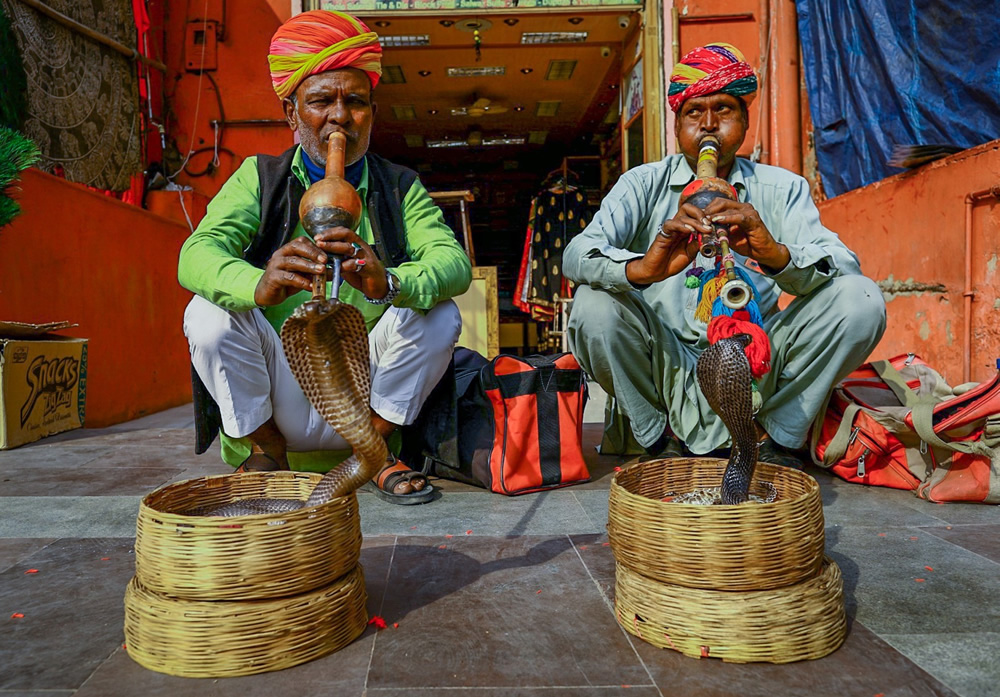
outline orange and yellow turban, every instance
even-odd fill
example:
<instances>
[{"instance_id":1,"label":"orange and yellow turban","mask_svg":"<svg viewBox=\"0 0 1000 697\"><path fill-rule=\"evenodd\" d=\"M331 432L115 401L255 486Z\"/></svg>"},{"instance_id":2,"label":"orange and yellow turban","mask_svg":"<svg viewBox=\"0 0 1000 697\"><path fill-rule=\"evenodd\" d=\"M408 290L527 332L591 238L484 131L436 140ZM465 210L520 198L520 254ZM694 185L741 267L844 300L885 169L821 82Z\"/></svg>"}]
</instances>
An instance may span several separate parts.
<instances>
[{"instance_id":1,"label":"orange and yellow turban","mask_svg":"<svg viewBox=\"0 0 1000 697\"><path fill-rule=\"evenodd\" d=\"M733 45L726 43L714 43L689 51L674 68L671 73L668 94L668 102L672 111L677 112L685 100L694 97L721 92L742 98L748 106L752 101L758 88L758 81L753 69L746 61L742 53Z\"/></svg>"},{"instance_id":2,"label":"orange and yellow turban","mask_svg":"<svg viewBox=\"0 0 1000 697\"><path fill-rule=\"evenodd\" d=\"M367 73L374 89L381 75L381 60L382 50L377 35L358 19L346 13L328 10L311 10L294 16L278 28L271 40L268 58L273 87L280 100L290 97L305 78L325 71L346 68L357 68Z\"/></svg>"}]
</instances>

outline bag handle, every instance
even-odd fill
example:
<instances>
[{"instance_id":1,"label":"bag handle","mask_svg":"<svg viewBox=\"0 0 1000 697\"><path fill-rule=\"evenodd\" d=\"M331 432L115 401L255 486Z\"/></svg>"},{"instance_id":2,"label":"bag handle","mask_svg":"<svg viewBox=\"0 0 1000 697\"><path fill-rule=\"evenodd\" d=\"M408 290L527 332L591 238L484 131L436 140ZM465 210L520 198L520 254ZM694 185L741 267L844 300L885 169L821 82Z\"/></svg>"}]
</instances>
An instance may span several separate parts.
<instances>
[{"instance_id":1,"label":"bag handle","mask_svg":"<svg viewBox=\"0 0 1000 697\"><path fill-rule=\"evenodd\" d=\"M921 403L913 407L911 414L914 429L923 441L933 446L952 451L992 458L994 450L982 443L980 439L973 441L946 441L937 435L934 429L933 420L934 403Z\"/></svg>"},{"instance_id":2,"label":"bag handle","mask_svg":"<svg viewBox=\"0 0 1000 697\"><path fill-rule=\"evenodd\" d=\"M905 379L888 360L872 361L870 365L879 378L890 388L902 405L911 409L918 404L930 402L932 404L936 402L933 397L920 396L910 389Z\"/></svg>"},{"instance_id":3,"label":"bag handle","mask_svg":"<svg viewBox=\"0 0 1000 697\"><path fill-rule=\"evenodd\" d=\"M855 403L850 403L845 409L841 421L835 434L828 444L824 452L822 462L816 460L815 454L822 428L820 423L819 427L813 428L812 441L810 450L816 465L826 468L830 468L845 456L850 443L855 415L862 407Z\"/></svg>"}]
</instances>

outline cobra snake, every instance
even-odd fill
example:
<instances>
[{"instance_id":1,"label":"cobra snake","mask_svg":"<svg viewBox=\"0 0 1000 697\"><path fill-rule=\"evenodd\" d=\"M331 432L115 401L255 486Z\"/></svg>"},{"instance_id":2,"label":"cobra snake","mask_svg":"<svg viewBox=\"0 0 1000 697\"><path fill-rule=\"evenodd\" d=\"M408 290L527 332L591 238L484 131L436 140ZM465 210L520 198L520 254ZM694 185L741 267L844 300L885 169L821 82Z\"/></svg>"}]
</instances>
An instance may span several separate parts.
<instances>
[{"instance_id":1,"label":"cobra snake","mask_svg":"<svg viewBox=\"0 0 1000 697\"><path fill-rule=\"evenodd\" d=\"M777 494L771 485L764 485L768 490L766 497L753 496L749 494L752 477L756 466L759 446L756 435L752 397L752 377L749 362L743 349L752 342L749 334L741 333L718 341L703 352L697 361L696 374L699 385L711 408L718 414L729 431L732 439L731 454L723 475L722 486L718 489L706 489L674 496L671 501L681 503L720 503L725 505L738 504L748 501L771 502Z\"/></svg>"},{"instance_id":2,"label":"cobra snake","mask_svg":"<svg viewBox=\"0 0 1000 697\"><path fill-rule=\"evenodd\" d=\"M292 372L309 400L321 415L353 448L352 456L322 477L306 501L290 499L256 498L241 499L221 506L201 507L187 511L189 515L218 516L228 517L268 513L281 513L322 504L334 498L349 494L374 477L384 465L388 456L387 445L372 423L369 407L370 385L369 343L364 318L357 308L334 297L326 299L312 299L299 306L281 327L281 340Z\"/></svg>"}]
</instances>

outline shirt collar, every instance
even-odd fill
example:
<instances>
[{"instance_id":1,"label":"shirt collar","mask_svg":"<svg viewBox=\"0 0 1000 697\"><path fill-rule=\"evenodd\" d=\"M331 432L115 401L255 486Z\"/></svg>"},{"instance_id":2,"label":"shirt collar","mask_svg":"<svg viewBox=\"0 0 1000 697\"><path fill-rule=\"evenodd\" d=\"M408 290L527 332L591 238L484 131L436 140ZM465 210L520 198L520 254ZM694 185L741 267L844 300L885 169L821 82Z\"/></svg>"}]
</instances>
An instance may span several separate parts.
<instances>
[{"instance_id":1,"label":"shirt collar","mask_svg":"<svg viewBox=\"0 0 1000 697\"><path fill-rule=\"evenodd\" d=\"M683 154L679 153L675 156L677 160L670 177L670 187L681 190L697 177L691 168ZM748 162L743 158L737 157L731 170L727 181L735 188L741 201L745 201L747 189L744 167Z\"/></svg>"},{"instance_id":2,"label":"shirt collar","mask_svg":"<svg viewBox=\"0 0 1000 697\"><path fill-rule=\"evenodd\" d=\"M303 158L303 153L301 145L299 145L293 158L292 165L292 172L307 189L310 181ZM369 167L366 155L364 162L364 167L360 182L357 189L362 201L366 200L369 183Z\"/></svg>"}]
</instances>

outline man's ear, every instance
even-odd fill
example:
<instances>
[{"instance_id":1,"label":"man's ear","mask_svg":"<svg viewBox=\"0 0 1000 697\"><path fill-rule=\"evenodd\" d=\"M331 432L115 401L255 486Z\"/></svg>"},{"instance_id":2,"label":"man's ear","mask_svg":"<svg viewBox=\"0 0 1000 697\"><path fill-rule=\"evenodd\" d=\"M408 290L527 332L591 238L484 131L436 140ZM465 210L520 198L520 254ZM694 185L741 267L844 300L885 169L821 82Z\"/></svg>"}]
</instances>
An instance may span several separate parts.
<instances>
[{"instance_id":1,"label":"man's ear","mask_svg":"<svg viewBox=\"0 0 1000 697\"><path fill-rule=\"evenodd\" d=\"M282 105L287 123L292 131L298 131L298 122L297 105L296 100L289 98L282 99Z\"/></svg>"}]
</instances>

